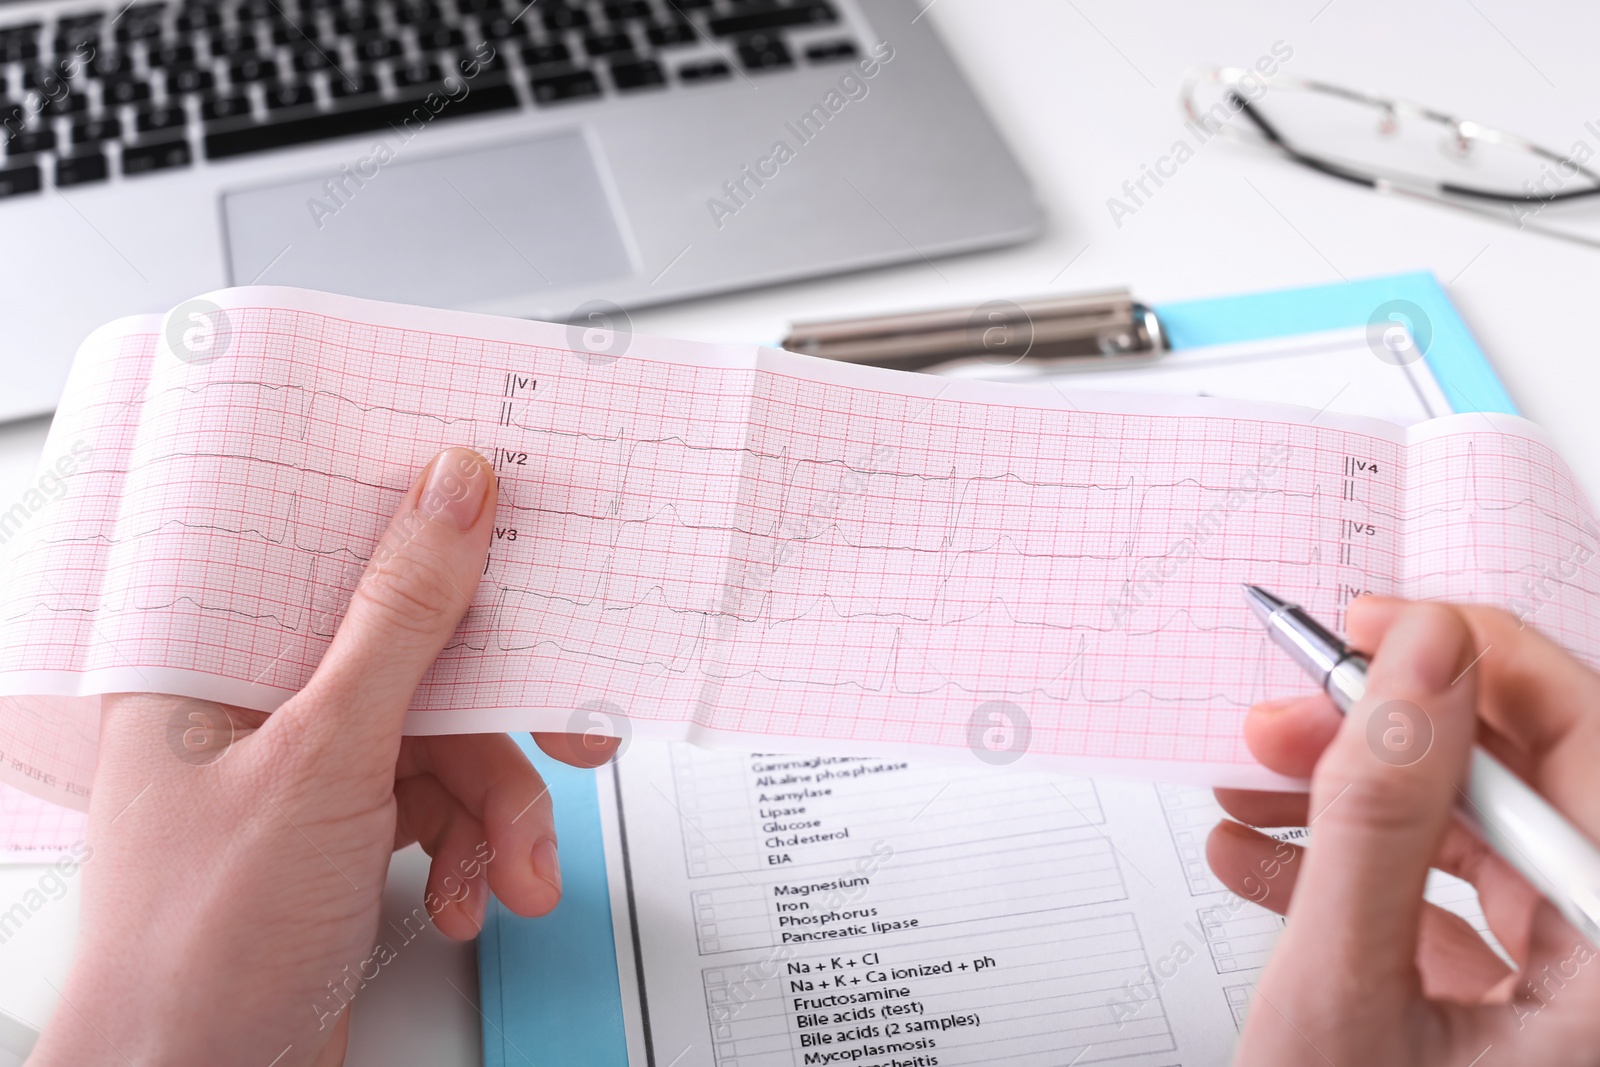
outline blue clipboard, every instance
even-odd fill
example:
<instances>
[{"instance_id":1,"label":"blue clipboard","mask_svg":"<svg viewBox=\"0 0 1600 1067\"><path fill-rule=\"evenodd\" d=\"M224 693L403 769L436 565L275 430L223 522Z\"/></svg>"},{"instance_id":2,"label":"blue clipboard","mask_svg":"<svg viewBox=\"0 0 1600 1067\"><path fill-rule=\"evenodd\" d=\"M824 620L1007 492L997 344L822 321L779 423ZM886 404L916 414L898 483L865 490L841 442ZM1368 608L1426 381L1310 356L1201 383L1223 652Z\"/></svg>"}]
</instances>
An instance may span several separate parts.
<instances>
[{"instance_id":1,"label":"blue clipboard","mask_svg":"<svg viewBox=\"0 0 1600 1067\"><path fill-rule=\"evenodd\" d=\"M550 916L524 920L492 901L478 942L485 1067L582 1063L588 1067L626 1067L628 1062L622 1001L595 776L546 758L524 734L518 739L550 786L562 859L564 898ZM1178 349L1371 326L1406 325L1454 410L1519 413L1444 289L1430 273L1418 272L1321 286L1174 303L1155 308L1173 348Z\"/></svg>"}]
</instances>

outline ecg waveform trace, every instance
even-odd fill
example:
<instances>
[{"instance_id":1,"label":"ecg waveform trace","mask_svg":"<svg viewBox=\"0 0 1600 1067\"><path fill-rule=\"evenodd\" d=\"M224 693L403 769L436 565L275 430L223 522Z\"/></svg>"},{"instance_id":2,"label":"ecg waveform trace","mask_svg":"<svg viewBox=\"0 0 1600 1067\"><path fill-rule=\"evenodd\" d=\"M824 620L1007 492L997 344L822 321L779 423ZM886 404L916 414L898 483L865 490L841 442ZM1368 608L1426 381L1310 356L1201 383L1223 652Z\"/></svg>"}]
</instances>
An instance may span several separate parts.
<instances>
[{"instance_id":1,"label":"ecg waveform trace","mask_svg":"<svg viewBox=\"0 0 1600 1067\"><path fill-rule=\"evenodd\" d=\"M470 444L493 462L502 482L492 546L472 609L417 694L413 718L427 729L564 727L575 709L604 700L642 728L677 738L734 734L774 743L968 748L979 709L999 703L1026 719L1030 758L1202 767L1211 779L1254 774L1237 725L1253 699L1304 689L1304 680L1262 637L1237 592L1244 580L1283 592L1333 620L1363 590L1513 602L1542 568L1596 547L1594 517L1559 456L1512 420L1480 417L1421 432L1273 406L1117 398L920 379L753 349L744 354L639 340L617 359L572 351L561 328L528 323L475 334L483 319L268 290L233 290L229 351L208 363L177 359L151 320L99 335L86 346L51 438L53 453L90 440L94 462L18 534L0 607L0 685L15 693L47 671L56 692L111 691L134 675L178 671L287 694L310 677L381 531L417 471L441 447ZM1538 604L1534 621L1593 661L1597 654L1595 575L1580 569Z\"/></svg>"}]
</instances>

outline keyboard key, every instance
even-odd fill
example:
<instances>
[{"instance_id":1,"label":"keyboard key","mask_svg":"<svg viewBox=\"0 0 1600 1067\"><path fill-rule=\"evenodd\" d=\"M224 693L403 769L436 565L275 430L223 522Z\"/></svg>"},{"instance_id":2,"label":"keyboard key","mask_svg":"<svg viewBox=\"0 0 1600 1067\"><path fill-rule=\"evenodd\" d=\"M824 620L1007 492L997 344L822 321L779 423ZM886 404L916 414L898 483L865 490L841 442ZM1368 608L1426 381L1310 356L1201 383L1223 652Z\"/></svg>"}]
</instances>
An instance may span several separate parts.
<instances>
[{"instance_id":1,"label":"keyboard key","mask_svg":"<svg viewBox=\"0 0 1600 1067\"><path fill-rule=\"evenodd\" d=\"M482 35L487 41L501 41L516 37L526 36L528 32L526 21L515 21L514 16L503 13L481 16L479 24Z\"/></svg>"},{"instance_id":2,"label":"keyboard key","mask_svg":"<svg viewBox=\"0 0 1600 1067\"><path fill-rule=\"evenodd\" d=\"M649 5L641 0L614 0L604 4L604 9L607 19L614 21L621 21L629 19L647 19L651 17L652 13Z\"/></svg>"},{"instance_id":3,"label":"keyboard key","mask_svg":"<svg viewBox=\"0 0 1600 1067\"><path fill-rule=\"evenodd\" d=\"M187 33L218 28L222 23L222 17L220 12L210 7L197 5L180 11L175 20L175 26L181 32Z\"/></svg>"},{"instance_id":4,"label":"keyboard key","mask_svg":"<svg viewBox=\"0 0 1600 1067\"><path fill-rule=\"evenodd\" d=\"M308 73L331 68L332 64L331 59L324 50L314 47L307 47L294 53L291 65L296 72L303 73Z\"/></svg>"},{"instance_id":5,"label":"keyboard key","mask_svg":"<svg viewBox=\"0 0 1600 1067\"><path fill-rule=\"evenodd\" d=\"M664 47L695 42L700 38L691 23L684 22L674 22L669 24L651 26L648 30L648 38L655 47Z\"/></svg>"},{"instance_id":6,"label":"keyboard key","mask_svg":"<svg viewBox=\"0 0 1600 1067\"><path fill-rule=\"evenodd\" d=\"M588 36L584 38L585 51L591 56L600 56L632 52L634 48L632 37L625 33L608 33Z\"/></svg>"},{"instance_id":7,"label":"keyboard key","mask_svg":"<svg viewBox=\"0 0 1600 1067\"><path fill-rule=\"evenodd\" d=\"M196 57L194 46L187 44L173 44L151 49L147 54L148 64L152 67L192 66Z\"/></svg>"},{"instance_id":8,"label":"keyboard key","mask_svg":"<svg viewBox=\"0 0 1600 1067\"><path fill-rule=\"evenodd\" d=\"M335 73L329 77L329 88L333 99L344 99L377 93L380 88L377 77L370 72L346 69L344 78Z\"/></svg>"},{"instance_id":9,"label":"keyboard key","mask_svg":"<svg viewBox=\"0 0 1600 1067\"><path fill-rule=\"evenodd\" d=\"M438 4L430 2L418 2L414 0L412 2L396 4L394 15L396 22L402 25L409 25L441 21L442 12Z\"/></svg>"},{"instance_id":10,"label":"keyboard key","mask_svg":"<svg viewBox=\"0 0 1600 1067\"><path fill-rule=\"evenodd\" d=\"M210 50L212 55L225 57L254 52L257 48L255 35L247 32L221 32L212 34L210 41Z\"/></svg>"},{"instance_id":11,"label":"keyboard key","mask_svg":"<svg viewBox=\"0 0 1600 1067\"><path fill-rule=\"evenodd\" d=\"M396 86L402 88L439 82L443 76L438 65L428 62L416 62L398 65L392 71L392 77Z\"/></svg>"},{"instance_id":12,"label":"keyboard key","mask_svg":"<svg viewBox=\"0 0 1600 1067\"><path fill-rule=\"evenodd\" d=\"M481 15L498 13L502 10L499 0L457 0L458 9L465 14Z\"/></svg>"},{"instance_id":13,"label":"keyboard key","mask_svg":"<svg viewBox=\"0 0 1600 1067\"><path fill-rule=\"evenodd\" d=\"M79 114L87 110L88 106L88 96L82 93L71 93L63 95L45 99L41 108L42 115L55 116Z\"/></svg>"},{"instance_id":14,"label":"keyboard key","mask_svg":"<svg viewBox=\"0 0 1600 1067\"><path fill-rule=\"evenodd\" d=\"M246 127L208 132L205 138L205 154L208 159L218 159L357 134L403 124L419 110L429 115L419 96L410 100L376 102L368 106L317 114L289 121L262 123ZM510 85L479 86L432 116L431 122L519 107L517 97Z\"/></svg>"},{"instance_id":15,"label":"keyboard key","mask_svg":"<svg viewBox=\"0 0 1600 1067\"><path fill-rule=\"evenodd\" d=\"M187 123L187 115L182 107L168 105L141 108L136 115L136 129L141 133L178 128L182 129Z\"/></svg>"},{"instance_id":16,"label":"keyboard key","mask_svg":"<svg viewBox=\"0 0 1600 1067\"><path fill-rule=\"evenodd\" d=\"M103 180L108 177L108 168L106 156L98 152L58 157L55 169L55 183L59 186L68 186Z\"/></svg>"},{"instance_id":17,"label":"keyboard key","mask_svg":"<svg viewBox=\"0 0 1600 1067\"><path fill-rule=\"evenodd\" d=\"M400 42L384 37L373 37L362 41L358 48L358 53L362 59L369 61L376 61L401 55L403 51Z\"/></svg>"},{"instance_id":18,"label":"keyboard key","mask_svg":"<svg viewBox=\"0 0 1600 1067\"><path fill-rule=\"evenodd\" d=\"M123 43L160 37L163 31L162 18L165 9L163 4L148 4L127 8L116 22L116 40Z\"/></svg>"},{"instance_id":19,"label":"keyboard key","mask_svg":"<svg viewBox=\"0 0 1600 1067\"><path fill-rule=\"evenodd\" d=\"M738 49L741 60L747 69L753 71L762 71L792 66L793 62L792 56L786 44L781 38L766 34L753 34L739 41Z\"/></svg>"},{"instance_id":20,"label":"keyboard key","mask_svg":"<svg viewBox=\"0 0 1600 1067\"><path fill-rule=\"evenodd\" d=\"M257 55L247 55L234 60L229 66L230 78L235 85L258 81L265 81L277 78L279 73L277 64L273 59Z\"/></svg>"},{"instance_id":21,"label":"keyboard key","mask_svg":"<svg viewBox=\"0 0 1600 1067\"><path fill-rule=\"evenodd\" d=\"M460 47L464 40L462 32L459 28L442 23L430 23L417 26L415 31L419 50L430 51Z\"/></svg>"},{"instance_id":22,"label":"keyboard key","mask_svg":"<svg viewBox=\"0 0 1600 1067\"><path fill-rule=\"evenodd\" d=\"M81 51L84 56L91 55L101 47L100 35L92 29L70 33L58 33L53 42L54 51L59 56L78 55Z\"/></svg>"},{"instance_id":23,"label":"keyboard key","mask_svg":"<svg viewBox=\"0 0 1600 1067\"><path fill-rule=\"evenodd\" d=\"M315 103L315 95L311 86L303 84L281 84L267 87L264 93L265 106L270 110L280 110L286 108L311 105Z\"/></svg>"},{"instance_id":24,"label":"keyboard key","mask_svg":"<svg viewBox=\"0 0 1600 1067\"><path fill-rule=\"evenodd\" d=\"M150 85L131 76L120 76L105 80L102 98L105 104L109 106L135 103L150 99L151 91Z\"/></svg>"},{"instance_id":25,"label":"keyboard key","mask_svg":"<svg viewBox=\"0 0 1600 1067\"><path fill-rule=\"evenodd\" d=\"M677 73L680 80L687 84L694 84L720 80L730 77L732 72L727 64L719 60L712 60L687 64L679 68Z\"/></svg>"},{"instance_id":26,"label":"keyboard key","mask_svg":"<svg viewBox=\"0 0 1600 1067\"><path fill-rule=\"evenodd\" d=\"M818 0L786 7L775 4L750 5L741 9L739 14L713 18L709 22L711 32L718 36L739 35L800 25L831 23L837 21L837 15L829 5Z\"/></svg>"},{"instance_id":27,"label":"keyboard key","mask_svg":"<svg viewBox=\"0 0 1600 1067\"><path fill-rule=\"evenodd\" d=\"M46 95L60 92L66 81L63 71L57 65L31 66L23 69L21 82L23 89L42 89Z\"/></svg>"},{"instance_id":28,"label":"keyboard key","mask_svg":"<svg viewBox=\"0 0 1600 1067\"><path fill-rule=\"evenodd\" d=\"M95 143L103 141L120 139L122 132L121 122L116 117L102 117L104 118L84 120L74 124L72 128L71 139L74 144Z\"/></svg>"},{"instance_id":29,"label":"keyboard key","mask_svg":"<svg viewBox=\"0 0 1600 1067\"><path fill-rule=\"evenodd\" d=\"M167 71L167 87L169 95L177 95L208 90L214 87L215 81L214 75L210 71L193 68L180 68Z\"/></svg>"},{"instance_id":30,"label":"keyboard key","mask_svg":"<svg viewBox=\"0 0 1600 1067\"><path fill-rule=\"evenodd\" d=\"M556 6L544 12L543 19L546 29L553 33L556 33L571 29L583 30L589 27L590 21L588 14L584 11L563 6Z\"/></svg>"},{"instance_id":31,"label":"keyboard key","mask_svg":"<svg viewBox=\"0 0 1600 1067\"><path fill-rule=\"evenodd\" d=\"M201 107L202 117L207 120L230 119L249 115L251 110L248 98L241 94L217 96L204 100Z\"/></svg>"},{"instance_id":32,"label":"keyboard key","mask_svg":"<svg viewBox=\"0 0 1600 1067\"><path fill-rule=\"evenodd\" d=\"M40 169L34 165L0 168L0 197L4 197L39 191L41 183Z\"/></svg>"},{"instance_id":33,"label":"keyboard key","mask_svg":"<svg viewBox=\"0 0 1600 1067\"><path fill-rule=\"evenodd\" d=\"M497 76L506 74L508 70L505 53L497 52L485 59L480 59L473 55L465 55L455 65L462 75L469 79L479 78L485 75Z\"/></svg>"},{"instance_id":34,"label":"keyboard key","mask_svg":"<svg viewBox=\"0 0 1600 1067\"><path fill-rule=\"evenodd\" d=\"M55 49L58 54L74 52L80 44L90 44L98 47L100 40L100 30L103 17L99 12L84 15L64 17L58 20L56 30Z\"/></svg>"},{"instance_id":35,"label":"keyboard key","mask_svg":"<svg viewBox=\"0 0 1600 1067\"><path fill-rule=\"evenodd\" d=\"M574 99L598 96L602 92L599 83L591 71L575 71L541 78L534 78L530 83L535 100L542 105Z\"/></svg>"},{"instance_id":36,"label":"keyboard key","mask_svg":"<svg viewBox=\"0 0 1600 1067\"><path fill-rule=\"evenodd\" d=\"M339 35L371 34L381 29L381 24L375 12L369 11L339 13L332 20L334 32Z\"/></svg>"},{"instance_id":37,"label":"keyboard key","mask_svg":"<svg viewBox=\"0 0 1600 1067\"><path fill-rule=\"evenodd\" d=\"M88 64L88 71L91 77L100 78L130 75L134 69L131 57L125 53L97 53Z\"/></svg>"},{"instance_id":38,"label":"keyboard key","mask_svg":"<svg viewBox=\"0 0 1600 1067\"><path fill-rule=\"evenodd\" d=\"M571 59L571 53L564 44L558 43L528 45L522 51L523 62L530 67L568 63Z\"/></svg>"},{"instance_id":39,"label":"keyboard key","mask_svg":"<svg viewBox=\"0 0 1600 1067\"><path fill-rule=\"evenodd\" d=\"M124 175L133 175L189 165L192 161L190 147L186 140L161 142L156 144L125 147L122 154L122 171Z\"/></svg>"},{"instance_id":40,"label":"keyboard key","mask_svg":"<svg viewBox=\"0 0 1600 1067\"><path fill-rule=\"evenodd\" d=\"M38 38L39 24L33 23L28 26L9 28L0 32L0 63L11 62L26 62L37 59L40 53Z\"/></svg>"},{"instance_id":41,"label":"keyboard key","mask_svg":"<svg viewBox=\"0 0 1600 1067\"><path fill-rule=\"evenodd\" d=\"M815 63L831 62L853 58L857 55L857 49L854 43L848 40L841 40L814 44L807 47L805 54L808 61Z\"/></svg>"},{"instance_id":42,"label":"keyboard key","mask_svg":"<svg viewBox=\"0 0 1600 1067\"><path fill-rule=\"evenodd\" d=\"M656 61L652 60L629 62L614 62L611 66L610 70L613 83L619 91L629 91L664 85L665 79L662 69Z\"/></svg>"},{"instance_id":43,"label":"keyboard key","mask_svg":"<svg viewBox=\"0 0 1600 1067\"><path fill-rule=\"evenodd\" d=\"M291 24L286 23L275 26L272 37L275 44L293 47L303 47L318 40L321 36L315 23Z\"/></svg>"},{"instance_id":44,"label":"keyboard key","mask_svg":"<svg viewBox=\"0 0 1600 1067\"><path fill-rule=\"evenodd\" d=\"M8 156L15 156L53 150L56 146L57 140L55 133L47 129L39 130L25 129L11 135L6 143Z\"/></svg>"}]
</instances>

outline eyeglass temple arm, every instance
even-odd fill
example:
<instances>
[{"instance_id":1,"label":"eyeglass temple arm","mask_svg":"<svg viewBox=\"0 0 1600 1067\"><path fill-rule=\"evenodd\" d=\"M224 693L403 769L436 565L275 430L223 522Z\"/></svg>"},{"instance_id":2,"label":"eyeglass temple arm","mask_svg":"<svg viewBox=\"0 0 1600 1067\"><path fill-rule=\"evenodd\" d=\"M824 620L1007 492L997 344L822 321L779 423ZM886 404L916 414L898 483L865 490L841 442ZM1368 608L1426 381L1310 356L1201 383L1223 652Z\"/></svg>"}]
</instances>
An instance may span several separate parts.
<instances>
[{"instance_id":1,"label":"eyeglass temple arm","mask_svg":"<svg viewBox=\"0 0 1600 1067\"><path fill-rule=\"evenodd\" d=\"M1230 90L1226 98L1251 121L1266 140L1292 160L1318 172L1369 188L1376 188L1379 182L1373 177L1302 152L1291 145L1252 103ZM1600 195L1600 186L1542 194L1508 194L1440 181L1436 187L1442 192L1458 196L1498 202L1521 203L1551 203Z\"/></svg>"},{"instance_id":2,"label":"eyeglass temple arm","mask_svg":"<svg viewBox=\"0 0 1600 1067\"><path fill-rule=\"evenodd\" d=\"M1230 90L1226 96L1251 122L1270 143L1294 161L1324 174L1369 188L1376 187L1376 180L1372 177L1307 154L1290 145L1267 119L1247 100Z\"/></svg>"}]
</instances>

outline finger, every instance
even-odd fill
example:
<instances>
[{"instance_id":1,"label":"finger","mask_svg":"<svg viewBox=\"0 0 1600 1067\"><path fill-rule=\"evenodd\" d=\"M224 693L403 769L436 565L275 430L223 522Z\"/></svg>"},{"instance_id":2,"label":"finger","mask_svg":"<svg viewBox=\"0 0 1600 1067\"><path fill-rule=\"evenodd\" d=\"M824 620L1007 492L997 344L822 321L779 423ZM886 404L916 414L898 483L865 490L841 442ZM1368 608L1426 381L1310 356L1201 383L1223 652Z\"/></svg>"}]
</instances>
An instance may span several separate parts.
<instances>
[{"instance_id":1,"label":"finger","mask_svg":"<svg viewBox=\"0 0 1600 1067\"><path fill-rule=\"evenodd\" d=\"M1206 848L1208 862L1216 876L1235 894L1280 914L1287 913L1305 851L1300 846L1280 841L1235 822L1224 820L1215 826L1208 837Z\"/></svg>"},{"instance_id":2,"label":"finger","mask_svg":"<svg viewBox=\"0 0 1600 1067\"><path fill-rule=\"evenodd\" d=\"M435 779L481 823L488 878L495 893L514 913L541 916L556 906L560 899L561 880L553 806L547 785L512 739L502 734L416 737L408 739L397 769L402 776L416 772Z\"/></svg>"},{"instance_id":3,"label":"finger","mask_svg":"<svg viewBox=\"0 0 1600 1067\"><path fill-rule=\"evenodd\" d=\"M1477 1013L1465 1022L1462 1046L1481 1048L1492 1043L1511 1050L1520 1046L1532 1052L1513 1061L1519 1063L1582 1063L1592 1061L1594 1019L1600 1007L1600 968L1594 967L1595 949L1549 904L1541 901L1532 921L1530 963L1504 986L1510 1001L1506 1009ZM1546 1055L1529 1048L1528 1040L1535 1028L1543 1035Z\"/></svg>"},{"instance_id":4,"label":"finger","mask_svg":"<svg viewBox=\"0 0 1600 1067\"><path fill-rule=\"evenodd\" d=\"M1479 904L1490 930L1507 954L1521 965L1528 960L1530 931L1535 911L1544 903L1541 895L1474 833L1458 822L1453 822L1447 832L1433 866L1473 885L1477 893Z\"/></svg>"},{"instance_id":5,"label":"finger","mask_svg":"<svg viewBox=\"0 0 1600 1067\"><path fill-rule=\"evenodd\" d=\"M1258 703L1249 710L1244 725L1244 738L1253 755L1268 768L1286 776L1305 779L1310 777L1318 759L1339 730L1343 718L1325 695L1320 693L1310 696Z\"/></svg>"},{"instance_id":6,"label":"finger","mask_svg":"<svg viewBox=\"0 0 1600 1067\"><path fill-rule=\"evenodd\" d=\"M1347 606L1346 615L1347 637L1352 648L1367 651L1377 648L1393 621L1411 602L1397 597L1368 594L1358 597Z\"/></svg>"},{"instance_id":7,"label":"finger","mask_svg":"<svg viewBox=\"0 0 1600 1067\"><path fill-rule=\"evenodd\" d=\"M470 604L489 544L496 493L494 474L485 459L469 449L452 448L437 455L410 489L377 546L329 648L307 686L275 715L267 728L286 729L296 724L320 751L325 744L343 765L361 768L392 767L404 716L418 682L447 642Z\"/></svg>"},{"instance_id":8,"label":"finger","mask_svg":"<svg viewBox=\"0 0 1600 1067\"><path fill-rule=\"evenodd\" d=\"M1422 995L1429 999L1474 1004L1503 996L1499 991L1513 971L1489 946L1467 920L1450 910L1430 902L1424 902L1421 911L1418 942L1415 957L1420 975Z\"/></svg>"},{"instance_id":9,"label":"finger","mask_svg":"<svg viewBox=\"0 0 1600 1067\"><path fill-rule=\"evenodd\" d=\"M352 1012L340 1012L338 1020L334 1025L327 1041L317 1053L313 1067L342 1067L345 1062Z\"/></svg>"},{"instance_id":10,"label":"finger","mask_svg":"<svg viewBox=\"0 0 1600 1067\"><path fill-rule=\"evenodd\" d=\"M1593 767L1600 762L1600 717L1592 710L1600 704L1600 676L1534 627L1529 619L1487 606L1465 606L1458 609L1470 629L1475 661L1470 669L1479 680L1481 742L1594 839L1600 840L1600 792L1592 788ZM1362 597L1351 603L1349 616L1352 638L1362 644L1380 636L1407 602L1386 598Z\"/></svg>"},{"instance_id":11,"label":"finger","mask_svg":"<svg viewBox=\"0 0 1600 1067\"><path fill-rule=\"evenodd\" d=\"M576 734L568 733L533 733L532 737L540 749L553 758L580 768L591 769L608 763L618 754L622 739L591 733Z\"/></svg>"},{"instance_id":12,"label":"finger","mask_svg":"<svg viewBox=\"0 0 1600 1067\"><path fill-rule=\"evenodd\" d=\"M398 827L417 840L432 859L423 897L425 912L440 931L457 940L473 939L481 929L489 892L483 855L487 839L483 825L432 775L417 775L395 782Z\"/></svg>"},{"instance_id":13,"label":"finger","mask_svg":"<svg viewBox=\"0 0 1600 1067\"><path fill-rule=\"evenodd\" d=\"M1465 920L1440 906L1423 905L1416 953L1425 995L1475 1003L1487 997L1512 972ZM1207 857L1214 873L1233 893L1283 915L1289 910L1303 865L1304 850L1225 820L1214 828L1207 842Z\"/></svg>"},{"instance_id":14,"label":"finger","mask_svg":"<svg viewBox=\"0 0 1600 1067\"><path fill-rule=\"evenodd\" d=\"M1574 730L1595 730L1598 720L1590 710L1600 698L1600 676L1525 621L1500 609L1479 605L1467 605L1457 608L1470 629L1478 657L1473 669L1479 676L1486 699L1481 710L1485 722L1509 742L1538 754L1552 747ZM1409 603L1395 598L1366 596L1352 602L1347 613L1351 640L1356 647L1374 648L1396 615Z\"/></svg>"},{"instance_id":15,"label":"finger","mask_svg":"<svg viewBox=\"0 0 1600 1067\"><path fill-rule=\"evenodd\" d=\"M1600 676L1547 637L1507 612L1485 607L1463 608L1480 655L1471 672L1479 678L1482 719L1486 725L1483 743L1595 840L1600 840L1600 791L1593 789L1594 769L1600 759Z\"/></svg>"},{"instance_id":16,"label":"finger","mask_svg":"<svg viewBox=\"0 0 1600 1067\"><path fill-rule=\"evenodd\" d=\"M1268 828L1304 826L1307 820L1308 804L1307 794L1219 788L1214 791L1218 803L1229 816L1247 826Z\"/></svg>"},{"instance_id":17,"label":"finger","mask_svg":"<svg viewBox=\"0 0 1600 1067\"><path fill-rule=\"evenodd\" d=\"M1300 874L1294 914L1308 919L1288 924L1295 951L1358 978L1407 984L1415 982L1415 952L1428 869L1445 835L1476 730L1476 678L1464 671L1475 653L1466 624L1458 613L1439 604L1405 606L1390 624L1372 660L1366 697L1355 706L1314 771L1311 803L1312 847ZM1411 749L1395 749L1400 726L1410 727Z\"/></svg>"}]
</instances>

